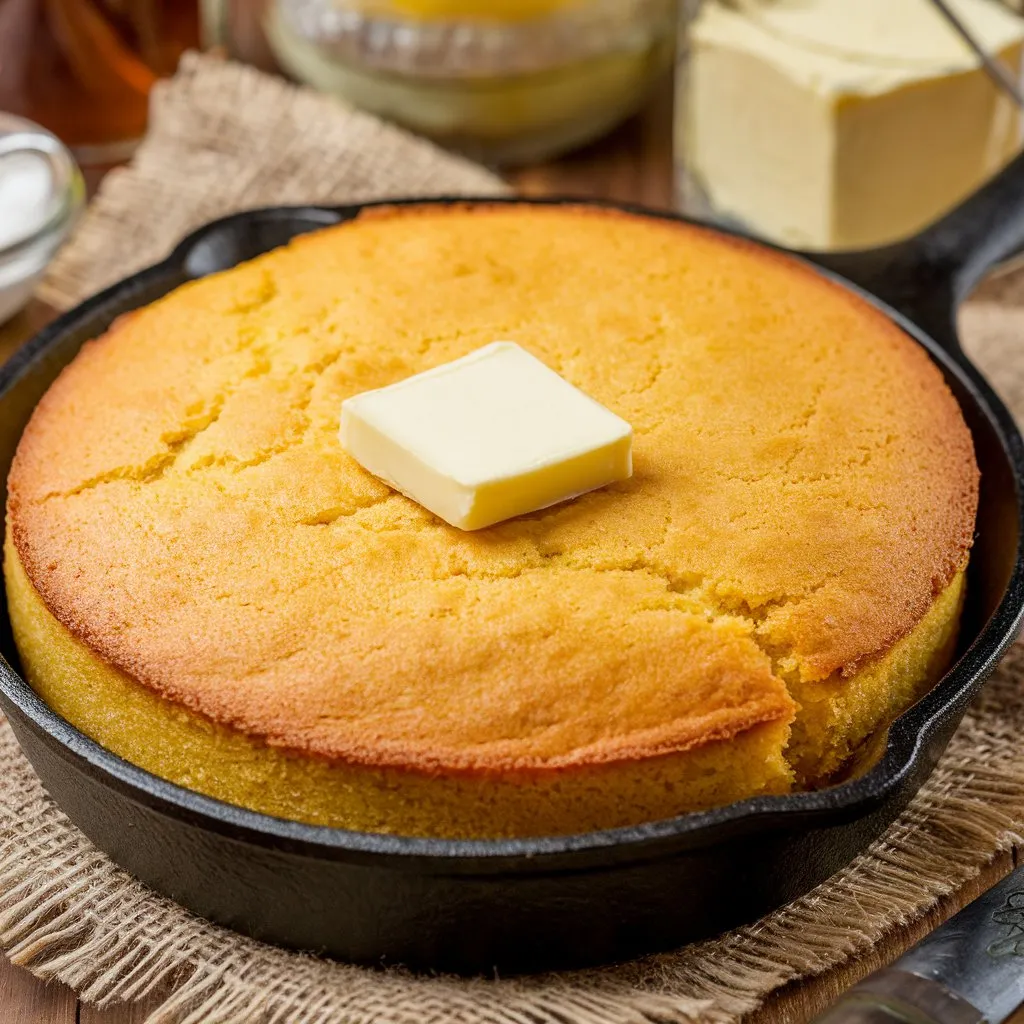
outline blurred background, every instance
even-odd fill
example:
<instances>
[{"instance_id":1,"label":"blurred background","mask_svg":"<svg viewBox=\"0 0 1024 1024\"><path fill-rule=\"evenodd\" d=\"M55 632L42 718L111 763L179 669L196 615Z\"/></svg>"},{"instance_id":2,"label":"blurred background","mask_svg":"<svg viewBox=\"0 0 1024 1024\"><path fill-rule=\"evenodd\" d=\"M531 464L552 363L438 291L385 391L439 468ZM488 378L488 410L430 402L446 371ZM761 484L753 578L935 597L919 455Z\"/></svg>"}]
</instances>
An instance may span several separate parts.
<instances>
[{"instance_id":1,"label":"blurred background","mask_svg":"<svg viewBox=\"0 0 1024 1024\"><path fill-rule=\"evenodd\" d=\"M787 246L808 250L872 247L912 233L963 198L1021 147L1023 21L1018 4L1000 0L0 0L0 138L43 128L68 151L21 153L0 162L0 264L9 245L43 229L62 211L66 229L80 200L79 166L91 191L109 168L128 160L146 131L150 92L189 49L207 50L322 91L501 170L536 167L594 143L653 102L675 109L654 128L674 154L673 204L682 210Z\"/></svg>"}]
</instances>

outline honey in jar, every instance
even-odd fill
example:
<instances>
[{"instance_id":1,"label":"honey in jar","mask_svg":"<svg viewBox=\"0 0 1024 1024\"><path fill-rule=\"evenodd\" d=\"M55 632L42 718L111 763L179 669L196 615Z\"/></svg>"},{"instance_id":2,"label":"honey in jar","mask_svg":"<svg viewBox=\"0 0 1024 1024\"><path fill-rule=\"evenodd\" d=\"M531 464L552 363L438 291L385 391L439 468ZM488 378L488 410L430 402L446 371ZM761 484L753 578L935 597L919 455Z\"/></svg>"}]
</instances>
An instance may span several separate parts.
<instances>
[{"instance_id":1,"label":"honey in jar","mask_svg":"<svg viewBox=\"0 0 1024 1024\"><path fill-rule=\"evenodd\" d=\"M198 43L198 0L0 0L0 109L28 118L55 132L73 150L80 161L90 165L110 164L126 158L146 128L149 92L157 78L173 73L182 52Z\"/></svg>"}]
</instances>

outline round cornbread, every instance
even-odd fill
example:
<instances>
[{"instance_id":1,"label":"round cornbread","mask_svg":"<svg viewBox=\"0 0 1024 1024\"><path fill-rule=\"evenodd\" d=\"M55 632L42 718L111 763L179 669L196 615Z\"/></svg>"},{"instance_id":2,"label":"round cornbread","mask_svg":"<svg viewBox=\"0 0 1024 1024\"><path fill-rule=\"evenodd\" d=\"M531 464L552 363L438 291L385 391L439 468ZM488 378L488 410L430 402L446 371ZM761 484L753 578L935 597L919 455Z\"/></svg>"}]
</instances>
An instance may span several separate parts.
<instances>
[{"instance_id":1,"label":"round cornbread","mask_svg":"<svg viewBox=\"0 0 1024 1024\"><path fill-rule=\"evenodd\" d=\"M589 207L510 205L390 207L311 235L238 268L191 283L124 319L84 349L39 402L10 473L5 571L12 622L28 681L67 720L132 762L193 789L281 817L367 830L442 836L532 835L617 826L828 780L866 742L937 680L953 653L979 480L971 439L956 403L929 357L878 311L800 264L766 249L682 224ZM514 340L635 427L633 479L473 534L456 531L362 470L338 444L340 401L459 357L500 338Z\"/></svg>"}]
</instances>

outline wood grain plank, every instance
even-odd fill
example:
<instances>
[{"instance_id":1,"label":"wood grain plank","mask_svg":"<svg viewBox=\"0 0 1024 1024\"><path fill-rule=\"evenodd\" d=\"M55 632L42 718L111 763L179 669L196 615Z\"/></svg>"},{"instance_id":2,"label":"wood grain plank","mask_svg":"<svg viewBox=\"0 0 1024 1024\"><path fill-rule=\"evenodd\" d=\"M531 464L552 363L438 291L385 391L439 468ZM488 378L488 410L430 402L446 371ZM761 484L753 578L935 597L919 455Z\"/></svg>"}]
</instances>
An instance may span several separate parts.
<instances>
[{"instance_id":1,"label":"wood grain plank","mask_svg":"<svg viewBox=\"0 0 1024 1024\"><path fill-rule=\"evenodd\" d=\"M136 1003L115 1005L102 1010L84 1002L80 1003L78 1024L143 1024L148 1016L155 1010L162 1000L158 997L153 997Z\"/></svg>"},{"instance_id":2,"label":"wood grain plank","mask_svg":"<svg viewBox=\"0 0 1024 1024\"><path fill-rule=\"evenodd\" d=\"M77 1001L72 991L66 987L58 984L50 985L43 984L26 971L13 965L0 955L0 1024L76 1024L76 1013ZM104 1021L95 1024L109 1024Z\"/></svg>"}]
</instances>

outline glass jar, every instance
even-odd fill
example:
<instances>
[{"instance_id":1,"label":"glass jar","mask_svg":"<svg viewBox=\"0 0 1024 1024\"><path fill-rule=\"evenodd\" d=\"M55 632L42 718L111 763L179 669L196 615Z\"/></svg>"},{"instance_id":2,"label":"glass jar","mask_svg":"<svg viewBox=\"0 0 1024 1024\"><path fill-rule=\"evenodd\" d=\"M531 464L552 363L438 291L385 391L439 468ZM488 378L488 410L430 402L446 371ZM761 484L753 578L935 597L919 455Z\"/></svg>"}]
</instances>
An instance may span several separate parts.
<instances>
[{"instance_id":1,"label":"glass jar","mask_svg":"<svg viewBox=\"0 0 1024 1024\"><path fill-rule=\"evenodd\" d=\"M268 40L280 65L296 78L478 158L495 163L527 163L579 145L604 133L639 107L656 78L672 64L676 0L312 0L271 0L266 23Z\"/></svg>"},{"instance_id":2,"label":"glass jar","mask_svg":"<svg viewBox=\"0 0 1024 1024\"><path fill-rule=\"evenodd\" d=\"M996 84L979 59L930 0L708 0L687 0L683 8L676 110L677 198L682 210L790 247L824 250L868 248L911 235L948 210L1003 166L1021 146L1021 115L1009 94ZM985 0L948 0L983 49L1019 76L1024 48L1024 20L1004 6Z\"/></svg>"},{"instance_id":3,"label":"glass jar","mask_svg":"<svg viewBox=\"0 0 1024 1024\"><path fill-rule=\"evenodd\" d=\"M158 77L173 73L183 50L198 43L198 0L0 0L0 108L42 124L70 146L81 163L98 167L126 159L146 128L149 90Z\"/></svg>"}]
</instances>

